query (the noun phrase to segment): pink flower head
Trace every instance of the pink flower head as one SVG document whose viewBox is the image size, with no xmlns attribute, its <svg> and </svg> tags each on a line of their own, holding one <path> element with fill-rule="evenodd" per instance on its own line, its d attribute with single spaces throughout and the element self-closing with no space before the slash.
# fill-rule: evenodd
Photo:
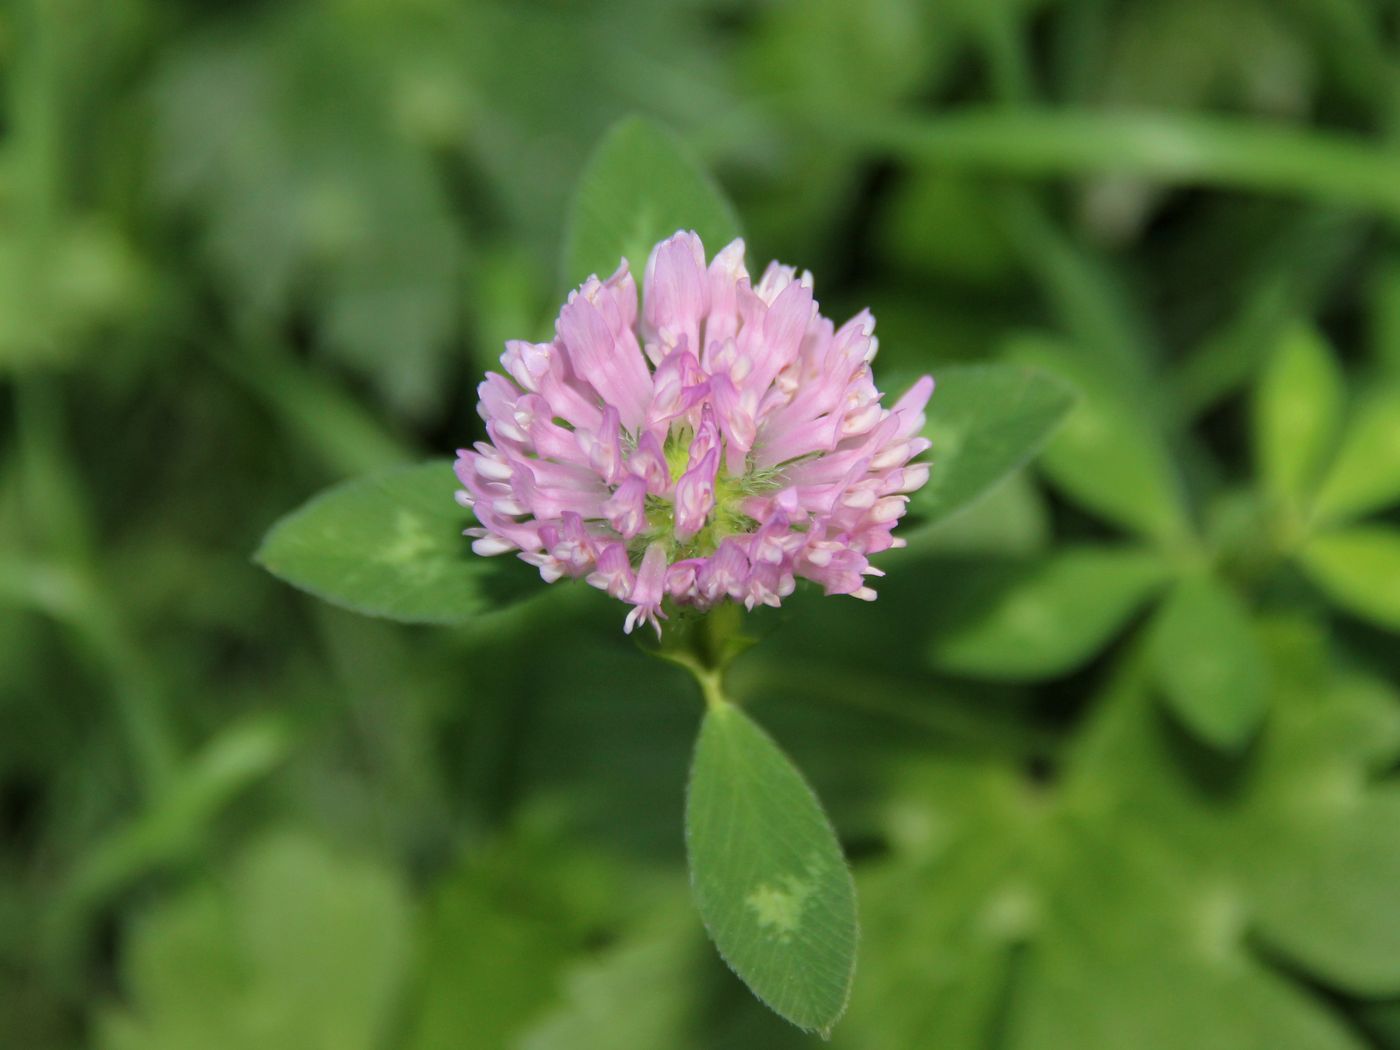
<svg viewBox="0 0 1400 1050">
<path fill-rule="evenodd" d="M 490 372 L 478 389 L 488 440 L 458 454 L 459 502 L 474 508 L 480 527 L 467 530 L 479 555 L 516 551 L 548 581 L 575 576 L 633 605 L 625 630 L 647 621 L 660 634 L 664 600 L 705 609 L 722 600 L 777 606 L 803 576 L 833 593 L 871 600 L 869 555 L 903 544 L 891 534 L 911 494 L 928 480 L 928 466 L 911 463 L 930 443 L 919 435 L 934 381 L 924 376 L 891 408 L 883 407 L 869 368 L 878 348 L 872 316 L 865 310 L 838 329 L 817 311 L 810 274 L 772 263 L 755 286 L 744 267 L 744 242 L 736 240 L 708 263 L 698 235 L 681 231 L 655 247 L 646 266 L 642 310 L 626 259 L 608 281 L 592 277 L 567 298 L 550 343 L 509 342 L 501 360 L 506 376 Z"/>
</svg>

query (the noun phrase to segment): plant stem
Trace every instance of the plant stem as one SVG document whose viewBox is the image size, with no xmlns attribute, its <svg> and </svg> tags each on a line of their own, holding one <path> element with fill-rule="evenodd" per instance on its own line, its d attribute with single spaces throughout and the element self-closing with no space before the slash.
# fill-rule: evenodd
<svg viewBox="0 0 1400 1050">
<path fill-rule="evenodd" d="M 731 703 L 723 687 L 724 674 L 735 657 L 752 643 L 742 633 L 743 613 L 737 606 L 722 605 L 705 613 L 677 615 L 658 648 L 649 650 L 660 657 L 685 668 L 697 681 L 708 710 L 716 711 Z"/>
<path fill-rule="evenodd" d="M 932 118 L 914 116 L 831 123 L 828 132 L 852 144 L 951 169 L 997 171 L 1028 176 L 1131 174 L 1178 184 L 1195 184 L 1291 194 L 1375 211 L 1400 219 L 1400 152 L 1356 136 L 1262 125 L 1256 121 L 1146 111 L 1135 113 L 1042 109 L 993 110 L 966 109 Z"/>
</svg>

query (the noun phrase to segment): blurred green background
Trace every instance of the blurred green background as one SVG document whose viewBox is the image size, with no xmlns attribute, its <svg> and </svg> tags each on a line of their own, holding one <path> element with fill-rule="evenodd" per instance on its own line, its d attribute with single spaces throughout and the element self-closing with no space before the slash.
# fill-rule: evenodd
<svg viewBox="0 0 1400 1050">
<path fill-rule="evenodd" d="M 1400 1047 L 1400 250 L 1400 5 L 1392 0 L 766 0 L 188 2 L 9 0 L 0 11 L 0 1047 L 21 1049 L 778 1048 L 816 1043 L 766 1013 L 713 955 L 687 898 L 680 818 L 699 702 L 682 674 L 638 653 L 606 598 L 567 585 L 464 629 L 413 629 L 351 616 L 280 584 L 249 561 L 266 527 L 325 485 L 369 470 L 446 454 L 478 436 L 474 387 L 507 338 L 543 332 L 561 295 L 558 258 L 569 196 L 593 143 L 621 115 L 644 112 L 675 128 L 734 198 L 749 234 L 751 269 L 774 257 L 812 269 L 825 313 L 841 320 L 868 304 L 879 320 L 883 388 L 956 361 L 1032 359 L 1075 383 L 1081 404 L 1040 465 L 936 527 L 911 520 L 875 605 L 796 595 L 773 637 L 735 668 L 734 689 L 812 777 L 857 871 L 864 932 L 855 995 L 833 1047 L 1265 1050 Z"/>
</svg>

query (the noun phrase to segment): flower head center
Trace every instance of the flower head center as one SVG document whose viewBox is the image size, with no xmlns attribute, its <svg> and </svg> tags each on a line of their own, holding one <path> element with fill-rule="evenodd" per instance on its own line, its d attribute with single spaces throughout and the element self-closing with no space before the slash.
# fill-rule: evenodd
<svg viewBox="0 0 1400 1050">
<path fill-rule="evenodd" d="M 719 461 L 712 483 L 705 486 L 702 494 L 703 522 L 687 536 L 680 524 L 685 512 L 676 505 L 683 501 L 693 506 L 695 498 L 679 481 L 702 465 L 695 463 L 690 453 L 693 434 L 689 427 L 680 427 L 669 433 L 663 447 L 663 453 L 672 484 L 671 494 L 664 496 L 648 496 L 646 500 L 646 527 L 627 544 L 634 563 L 651 544 L 659 542 L 665 546 L 671 561 L 709 557 L 727 537 L 751 534 L 761 523 L 744 508 L 753 497 L 781 488 L 783 483 L 779 470 L 757 471 L 747 464 L 744 474 L 731 474 L 725 467 L 724 442 L 720 440 Z"/>
</svg>

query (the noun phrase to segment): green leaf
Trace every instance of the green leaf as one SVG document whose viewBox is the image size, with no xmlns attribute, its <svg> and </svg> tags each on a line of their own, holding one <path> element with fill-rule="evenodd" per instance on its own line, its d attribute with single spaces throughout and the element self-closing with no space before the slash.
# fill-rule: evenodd
<svg viewBox="0 0 1400 1050">
<path fill-rule="evenodd" d="M 686 811 L 687 843 L 693 893 L 706 927 L 722 957 L 755 994 L 781 1016 L 804 1029 L 828 1033 L 844 1011 L 852 983 L 856 956 L 857 918 L 854 885 L 835 834 L 813 791 L 773 741 L 738 707 L 723 701 L 711 706 L 705 715 L 692 767 Z"/>
<path fill-rule="evenodd" d="M 191 35 L 165 51 L 152 90 L 155 184 L 166 203 L 199 218 L 195 231 L 218 289 L 236 304 L 239 324 L 279 331 L 299 317 L 319 349 L 373 382 L 381 395 L 406 414 L 419 416 L 441 407 L 450 385 L 445 382 L 458 324 L 460 271 L 468 248 L 449 190 L 438 177 L 430 154 L 406 135 L 402 94 L 385 86 L 402 75 L 384 66 L 382 28 L 353 30 L 346 17 L 286 7 L 270 12 L 268 22 L 245 21 L 212 35 Z M 341 72 L 332 78 L 307 73 L 333 65 Z M 416 68 L 431 79 L 425 60 Z"/>
<path fill-rule="evenodd" d="M 709 256 L 742 234 L 733 208 L 716 184 L 694 161 L 672 133 L 648 119 L 629 116 L 614 126 L 599 144 L 582 175 L 572 209 L 563 256 L 563 284 L 572 288 L 592 274 L 608 277 L 625 257 L 639 281 L 653 246 L 680 229 L 692 229 L 700 235 Z"/>
<path fill-rule="evenodd" d="M 1239 748 L 1256 732 L 1267 708 L 1267 668 L 1251 626 L 1247 611 L 1229 589 L 1208 575 L 1185 578 L 1177 584 L 1159 612 L 1153 629 L 1152 650 L 1155 677 L 1170 708 L 1195 734 L 1218 747 Z"/>
<path fill-rule="evenodd" d="M 745 34 L 744 59 L 759 97 L 799 99 L 806 112 L 819 113 L 838 108 L 844 114 L 884 110 L 925 87 L 947 69 L 964 36 L 955 16 L 912 0 L 871 0 L 856 6 L 837 0 L 810 0 L 800 5 L 774 5 L 755 8 L 751 32 Z"/>
<path fill-rule="evenodd" d="M 862 1050 L 933 1046 L 955 1050 L 1092 1050 L 1268 1047 L 1272 1050 L 1359 1050 L 1365 1044 L 1336 1013 L 1333 989 L 1372 999 L 1400 990 L 1400 912 L 1393 889 L 1400 878 L 1400 834 L 1394 786 L 1374 778 L 1400 755 L 1400 705 L 1384 683 L 1348 681 L 1320 666 L 1295 667 L 1300 639 L 1261 631 L 1269 661 L 1286 660 L 1290 673 L 1274 681 L 1270 725 L 1248 762 L 1222 767 L 1217 757 L 1186 749 L 1151 699 L 1143 667 L 1137 660 L 1089 705 L 1091 715 L 1071 747 L 1057 754 L 1048 784 L 1015 760 L 933 753 L 921 765 L 907 764 L 887 808 L 887 857 L 861 869 L 864 955 L 861 978 L 834 1045 Z"/>
<path fill-rule="evenodd" d="M 402 1044 L 412 1050 L 460 1050 L 464 1043 L 484 1047 L 516 1047 L 521 1034 L 554 1004 L 565 967 L 602 930 L 615 921 L 619 903 L 631 899 L 620 887 L 627 885 L 624 874 L 599 851 L 570 849 L 551 828 L 558 815 L 537 810 L 526 821 L 496 842 L 475 848 L 460 868 L 438 883 L 424 910 L 418 958 L 421 975 L 410 1013 L 412 1037 Z M 698 940 L 691 918 L 690 935 Z"/>
<path fill-rule="evenodd" d="M 622 943 L 570 973 L 563 1004 L 526 1032 L 519 1042 L 520 1050 L 614 1050 L 619 1047 L 646 1047 L 689 1048 L 700 1045 L 684 1037 L 693 1003 L 693 985 L 697 977 L 693 949 L 704 945 L 668 930 L 659 935 L 649 933 Z"/>
<path fill-rule="evenodd" d="M 780 1020 L 737 983 L 709 949 L 694 922 L 694 910 L 684 894 L 673 894 L 668 883 L 663 895 L 657 892 L 640 926 L 629 930 L 614 943 L 567 970 L 559 1003 L 510 1046 L 523 1050 L 736 1050 L 760 1047 L 764 1050 L 798 1050 L 812 1045 L 810 1037 Z"/>
<path fill-rule="evenodd" d="M 1387 1001 L 1363 1004 L 1360 1014 L 1367 1028 L 1375 1034 L 1378 1040 L 1377 1045 L 1387 1050 L 1395 1050 L 1400 1047 L 1400 998 Z"/>
<path fill-rule="evenodd" d="M 1400 375 L 1400 255 L 1392 250 L 1389 256 L 1381 265 L 1373 285 L 1371 311 L 1372 351 L 1377 364 L 1392 375 Z M 1400 1009 L 1395 1012 L 1400 1018 Z"/>
<path fill-rule="evenodd" d="M 534 592 L 518 560 L 504 556 L 489 559 L 474 555 L 462 531 L 474 522 L 453 497 L 458 486 L 450 462 L 439 461 L 391 470 L 346 482 L 327 491 L 275 524 L 254 556 L 259 564 L 283 580 L 325 600 L 360 613 L 416 623 L 453 624 L 495 611 Z"/>
<path fill-rule="evenodd" d="M 1400 932 L 1400 912 L 1392 904 L 1400 871 L 1400 790 L 1386 784 L 1359 798 L 1339 798 L 1338 786 L 1322 776 L 1313 783 L 1319 797 L 1313 801 L 1324 817 L 1329 807 L 1340 820 L 1328 827 L 1319 822 L 1312 830 L 1308 857 L 1291 859 L 1291 866 L 1303 876 L 1287 888 L 1274 881 L 1261 886 L 1260 924 L 1271 947 L 1346 988 L 1365 996 L 1394 996 L 1399 989 L 1393 947 Z"/>
<path fill-rule="evenodd" d="M 1389 629 L 1400 631 L 1400 530 L 1383 526 L 1358 526 L 1315 536 L 1300 552 L 1301 563 L 1314 580 L 1340 607 Z"/>
<path fill-rule="evenodd" d="M 1255 398 L 1253 426 L 1256 456 L 1265 487 L 1272 494 L 1298 507 L 1305 504 L 1332 449 L 1344 407 L 1345 393 L 1340 367 L 1332 350 L 1315 330 L 1297 325 L 1284 336 L 1261 375 Z"/>
<path fill-rule="evenodd" d="M 1319 520 L 1333 522 L 1355 518 L 1400 502 L 1400 384 L 1393 383 L 1369 391 L 1355 410 L 1345 429 L 1338 451 L 1319 488 L 1313 510 Z"/>
<path fill-rule="evenodd" d="M 1167 579 L 1168 567 L 1153 552 L 1132 548 L 1084 548 L 1065 551 L 1020 567 L 965 619 L 931 641 L 930 658 L 938 668 L 960 674 L 1000 680 L 1030 680 L 1059 675 L 1073 670 L 1098 652 Z"/>
<path fill-rule="evenodd" d="M 999 202 L 995 186 L 985 181 L 932 169 L 911 173 L 892 189 L 883 208 L 877 234 L 883 259 L 920 285 L 998 288 L 1014 276 L 1018 257 L 1000 227 Z M 938 237 L 927 236 L 932 228 L 941 231 Z"/>
<path fill-rule="evenodd" d="M 1152 414 L 1109 377 L 1106 371 L 1072 349 L 1047 339 L 1022 337 L 1014 341 L 1008 351 L 1013 359 L 1034 365 L 1067 379 L 1079 392 L 1079 400 L 1038 461 L 1045 474 L 1076 503 L 1129 530 L 1156 539 L 1174 539 L 1187 532 L 1188 526 L 1179 479 L 1160 429 L 1153 423 Z"/>
<path fill-rule="evenodd" d="M 1044 552 L 1051 544 L 1050 514 L 1044 490 L 1025 473 L 1014 473 L 960 512 L 927 526 L 903 527 L 901 533 L 908 543 L 908 554 L 887 556 L 886 564 L 902 564 L 902 558 L 929 554 L 986 554 L 1026 557 Z"/>
<path fill-rule="evenodd" d="M 380 1045 L 408 969 L 408 899 L 393 875 L 372 861 L 338 855 L 311 838 L 286 831 L 269 836 L 251 847 L 219 883 L 198 887 L 159 906 L 145 917 L 124 950 L 123 967 L 132 1007 L 103 1017 L 98 1044 L 107 1050 L 181 1050 L 194 1045 L 216 1050 L 304 1050 L 311 1047 L 368 1050 Z"/>
<path fill-rule="evenodd" d="M 938 520 L 973 502 L 1033 456 L 1070 410 L 1075 397 L 1065 383 L 1041 371 L 1014 365 L 989 364 L 946 368 L 939 372 L 923 435 L 932 442 L 930 481 L 912 497 L 911 509 L 931 520 Z"/>
<path fill-rule="evenodd" d="M 257 718 L 229 724 L 197 755 L 182 768 L 155 805 L 88 847 L 68 886 L 61 905 L 80 918 L 143 875 L 199 852 L 222 813 L 242 794 L 266 777 L 291 749 L 292 740 L 285 726 L 272 718 Z"/>
</svg>

